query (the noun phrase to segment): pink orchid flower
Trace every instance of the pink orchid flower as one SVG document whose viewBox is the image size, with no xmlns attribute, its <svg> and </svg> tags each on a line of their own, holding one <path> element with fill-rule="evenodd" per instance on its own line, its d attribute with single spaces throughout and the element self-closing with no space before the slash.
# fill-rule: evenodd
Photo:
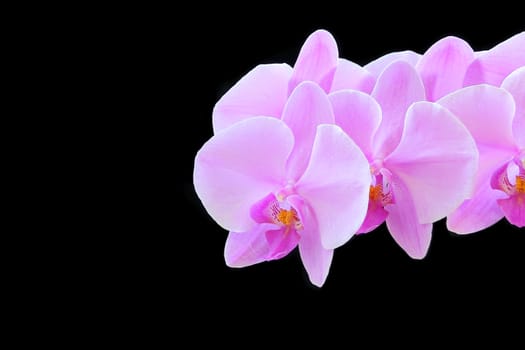
<svg viewBox="0 0 525 350">
<path fill-rule="evenodd" d="M 216 104 L 213 111 L 213 128 L 215 133 L 245 118 L 256 116 L 272 116 L 280 119 L 286 102 L 290 94 L 298 84 L 304 81 L 314 81 L 326 92 L 335 91 L 341 89 L 354 89 L 366 92 L 371 92 L 375 80 L 365 69 L 350 61 L 338 58 L 338 49 L 335 40 L 331 34 L 324 30 L 317 30 L 308 37 L 301 49 L 296 62 L 293 68 L 286 64 L 267 64 L 259 65 L 245 75 L 228 91 L 221 98 Z"/>
<path fill-rule="evenodd" d="M 465 126 L 447 109 L 435 103 L 425 101 L 425 89 L 419 75 L 410 63 L 398 60 L 386 67 L 380 75 L 371 96 L 357 91 L 339 91 L 330 95 L 336 122 L 360 147 L 369 161 L 372 178 L 369 194 L 368 214 L 359 231 L 363 233 L 371 231 L 385 221 L 393 238 L 411 258 L 424 259 L 429 247 L 433 222 L 445 217 L 458 207 L 472 192 L 474 174 L 477 168 L 478 152 L 474 141 Z"/>
<path fill-rule="evenodd" d="M 466 234 L 479 231 L 492 225 L 505 216 L 509 222 L 519 227 L 525 226 L 525 164 L 525 66 L 507 76 L 499 88 L 485 84 L 467 87 L 441 98 L 438 103 L 450 109 L 467 127 L 476 141 L 480 156 L 478 170 L 473 176 L 476 182 L 474 196 L 466 201 L 446 219 L 449 230 L 459 234 Z"/>
<path fill-rule="evenodd" d="M 221 226 L 230 231 L 225 248 L 225 259 L 228 266 L 242 267 L 283 257 L 297 246 L 304 266 L 312 283 L 322 287 L 327 277 L 333 254 L 333 250 L 348 241 L 361 225 L 366 214 L 370 181 L 368 162 L 358 147 L 334 122 L 333 111 L 327 94 L 314 82 L 303 82 L 297 86 L 290 96 L 284 108 L 281 119 L 265 116 L 248 118 L 219 131 L 201 148 L 195 159 L 194 178 L 195 189 L 204 206 L 213 219 Z"/>
</svg>

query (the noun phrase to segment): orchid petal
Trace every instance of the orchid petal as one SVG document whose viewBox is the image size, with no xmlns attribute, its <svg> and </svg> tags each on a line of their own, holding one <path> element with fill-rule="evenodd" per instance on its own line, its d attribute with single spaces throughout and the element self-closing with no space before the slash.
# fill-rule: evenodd
<svg viewBox="0 0 525 350">
<path fill-rule="evenodd" d="M 463 79 L 468 66 L 474 59 L 474 52 L 467 42 L 457 37 L 449 36 L 438 41 L 427 50 L 417 64 L 416 69 L 421 76 L 425 86 L 427 101 L 434 101 L 451 92 L 463 87 Z"/>
<path fill-rule="evenodd" d="M 475 51 L 474 53 L 474 57 L 476 58 L 480 57 L 485 54 L 488 50 L 483 50 L 479 51 Z"/>
<path fill-rule="evenodd" d="M 334 117 L 332 108 L 328 97 L 322 89 L 316 84 L 312 82 L 302 82 L 292 93 L 284 109 L 282 119 L 293 132 L 295 140 L 295 144 L 287 165 L 289 178 L 296 180 L 301 176 L 308 164 L 317 128 L 318 125 L 326 123 L 330 124 L 334 124 Z"/>
<path fill-rule="evenodd" d="M 253 265 L 268 260 L 268 256 L 270 251 L 268 242 L 264 234 L 268 231 L 279 230 L 279 226 L 274 224 L 265 223 L 256 225 L 249 231 L 240 233 L 232 232 L 229 233 L 226 243 L 224 253 L 226 264 L 231 267 L 243 267 Z"/>
<path fill-rule="evenodd" d="M 312 284 L 321 287 L 325 282 L 329 272 L 333 256 L 333 250 L 323 248 L 320 237 L 320 233 L 315 214 L 310 206 L 304 202 L 302 198 L 296 195 L 292 195 L 287 199 L 293 207 L 297 209 L 304 227 L 300 234 L 302 239 L 299 242 L 299 250 L 302 261 Z"/>
<path fill-rule="evenodd" d="M 279 259 L 285 256 L 297 246 L 300 239 L 299 234 L 293 229 L 286 230 L 284 227 L 279 230 L 271 231 L 271 230 L 266 232 L 266 239 L 268 243 L 269 247 L 269 252 L 267 260 L 274 260 Z"/>
<path fill-rule="evenodd" d="M 225 229 L 237 232 L 244 232 L 252 229 L 255 223 L 250 214 L 252 206 L 270 193 L 279 189 L 285 176 L 285 164 L 293 146 L 293 136 L 289 128 L 279 119 L 268 117 L 255 117 L 237 123 L 217 134 L 204 144 L 196 155 L 194 173 L 194 184 L 196 192 L 208 212 L 215 221 Z"/>
<path fill-rule="evenodd" d="M 330 91 L 331 90 L 333 92 L 346 89 L 358 90 L 369 94 L 372 90 L 375 83 L 375 79 L 367 70 L 355 63 L 345 59 L 339 58 L 337 66 Z"/>
<path fill-rule="evenodd" d="M 480 185 L 477 191 L 471 199 L 467 199 L 462 205 L 447 217 L 447 228 L 452 232 L 459 234 L 468 234 L 480 231 L 491 226 L 503 218 L 503 213 L 497 203 L 497 200 L 505 197 L 504 192 L 492 189 L 489 184 L 490 178 L 486 177 L 484 182 Z"/>
<path fill-rule="evenodd" d="M 321 236 L 320 238 L 324 248 L 333 249 L 347 242 L 362 224 L 367 211 L 369 190 L 371 179 L 368 162 L 355 143 L 346 135 L 342 129 L 334 125 L 322 125 L 318 128 L 310 162 L 303 176 L 296 185 L 298 193 L 306 200 L 315 212 Z"/>
<path fill-rule="evenodd" d="M 388 213 L 383 207 L 378 205 L 375 201 L 369 201 L 367 213 L 364 221 L 360 228 L 359 227 L 358 233 L 366 233 L 370 232 L 382 224 L 386 220 Z"/>
<path fill-rule="evenodd" d="M 525 32 L 522 32 L 504 41 L 487 51 L 479 55 L 470 65 L 465 75 L 464 86 L 486 83 L 495 86 L 499 86 L 506 76 L 516 69 L 525 65 Z"/>
<path fill-rule="evenodd" d="M 290 94 L 298 84 L 304 81 L 313 81 L 317 83 L 328 93 L 331 85 L 337 64 L 338 56 L 338 50 L 336 42 L 332 35 L 328 32 L 324 30 L 317 30 L 308 37 L 302 47 L 294 67 L 293 73 L 289 83 L 288 90 Z"/>
<path fill-rule="evenodd" d="M 417 217 L 416 206 L 405 184 L 400 180 L 394 178 L 392 184 L 396 199 L 396 203 L 387 205 L 385 209 L 389 212 L 386 222 L 388 228 L 392 236 L 397 243 L 408 255 L 414 259 L 422 259 L 426 256 L 431 240 L 432 224 L 420 224 Z"/>
<path fill-rule="evenodd" d="M 515 109 L 514 101 L 511 95 L 503 89 L 484 84 L 463 88 L 444 97 L 437 102 L 452 112 L 467 128 L 476 142 L 479 152 L 479 167 L 477 173 L 476 188 L 490 176 L 496 167 L 501 165 L 513 157 L 517 150 L 513 136 L 512 125 Z"/>
<path fill-rule="evenodd" d="M 386 157 L 398 145 L 402 133 L 406 111 L 411 104 L 417 101 L 425 100 L 424 87 L 416 71 L 409 63 L 402 61 L 396 61 L 388 66 L 379 77 L 371 95 L 378 101 L 382 109 L 382 121 L 376 134 L 374 139 L 375 157 L 382 158 Z"/>
<path fill-rule="evenodd" d="M 414 203 L 418 218 L 420 223 L 431 223 L 445 217 L 458 207 L 464 200 L 472 194 L 474 186 L 475 175 L 478 165 L 478 153 L 475 142 L 466 128 L 452 113 L 442 106 L 430 102 L 422 101 L 414 104 L 408 110 L 402 138 L 398 146 L 384 162 L 384 166 L 401 179 L 406 186 Z"/>
<path fill-rule="evenodd" d="M 335 118 L 335 123 L 341 127 L 352 139 L 360 148 L 367 157 L 372 161 L 372 139 L 381 122 L 381 109 L 378 103 L 370 96 L 362 92 L 346 90 L 342 90 L 331 94 L 329 97 L 333 107 Z"/>
<path fill-rule="evenodd" d="M 286 64 L 268 64 L 257 66 L 243 77 L 228 91 L 224 94 L 216 104 L 213 111 L 213 129 L 215 133 L 241 120 L 255 116 L 271 116 L 280 118 L 284 106 L 288 96 L 288 82 L 292 74 L 292 68 Z"/>
<path fill-rule="evenodd" d="M 506 218 L 510 223 L 520 228 L 525 227 L 525 194 L 521 193 L 510 197 L 505 199 L 499 199 L 498 203 Z"/>
<path fill-rule="evenodd" d="M 381 74 L 385 68 L 395 61 L 404 61 L 415 67 L 417 63 L 421 57 L 421 55 L 415 52 L 408 50 L 404 51 L 396 52 L 389 53 L 371 62 L 364 66 L 365 69 L 371 73 L 373 77 L 377 79 Z"/>
<path fill-rule="evenodd" d="M 512 129 L 512 123 L 515 111 L 515 105 L 511 94 L 503 89 L 483 84 L 461 89 L 444 97 L 437 102 L 448 109 L 465 125 L 472 135 L 478 145 L 482 145 L 493 148 L 504 149 L 514 151 L 515 147 Z"/>
<path fill-rule="evenodd" d="M 515 115 L 513 121 L 513 132 L 516 143 L 520 148 L 525 148 L 525 65 L 511 73 L 502 83 L 501 87 L 507 90 L 513 96 L 516 107 Z"/>
</svg>

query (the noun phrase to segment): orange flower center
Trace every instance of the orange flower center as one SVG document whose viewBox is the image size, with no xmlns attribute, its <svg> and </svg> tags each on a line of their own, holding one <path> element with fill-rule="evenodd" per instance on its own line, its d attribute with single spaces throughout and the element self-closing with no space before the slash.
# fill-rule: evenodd
<svg viewBox="0 0 525 350">
<path fill-rule="evenodd" d="M 292 227 L 296 230 L 301 230 L 303 227 L 296 210 L 293 208 L 287 209 L 281 208 L 276 201 L 271 208 L 272 218 L 274 223 L 285 226 L 285 235 L 289 232 Z"/>
<path fill-rule="evenodd" d="M 297 216 L 297 215 L 296 211 L 292 208 L 291 210 L 281 209 L 279 211 L 277 215 L 277 221 L 287 226 L 292 224 L 299 220 Z"/>
</svg>

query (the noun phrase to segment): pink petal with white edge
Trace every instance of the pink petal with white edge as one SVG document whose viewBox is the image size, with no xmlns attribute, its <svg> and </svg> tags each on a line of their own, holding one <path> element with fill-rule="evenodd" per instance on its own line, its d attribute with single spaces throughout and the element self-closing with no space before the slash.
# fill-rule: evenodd
<svg viewBox="0 0 525 350">
<path fill-rule="evenodd" d="M 292 68 L 286 64 L 268 64 L 266 65 L 259 65 L 249 72 L 228 91 L 226 92 L 216 104 L 213 111 L 213 129 L 215 133 L 241 120 L 256 116 L 271 116 L 280 118 L 284 106 L 288 96 L 288 82 L 292 74 Z"/>
<path fill-rule="evenodd" d="M 499 204 L 507 220 L 512 224 L 520 228 L 525 227 L 525 194 L 518 194 L 505 199 L 498 200 L 498 204 Z"/>
<path fill-rule="evenodd" d="M 240 233 L 230 232 L 227 238 L 224 253 L 226 264 L 231 267 L 244 267 L 256 264 L 268 260 L 268 257 L 270 250 L 265 234 L 268 231 L 275 230 L 279 230 L 279 226 L 274 224 L 259 224 L 249 231 Z"/>
<path fill-rule="evenodd" d="M 358 90 L 370 94 L 375 84 L 375 79 L 367 70 L 355 63 L 345 59 L 339 59 L 338 63 L 330 90 L 333 92 L 346 89 Z"/>
<path fill-rule="evenodd" d="M 318 85 L 312 82 L 302 82 L 292 93 L 284 109 L 282 119 L 293 132 L 295 139 L 295 144 L 287 165 L 289 179 L 297 180 L 302 175 L 308 164 L 318 125 L 327 123 L 332 125 L 334 122 L 333 110 L 327 95 Z"/>
<path fill-rule="evenodd" d="M 333 250 L 323 248 L 320 238 L 320 234 L 315 214 L 310 206 L 299 196 L 294 195 L 287 198 L 291 205 L 297 210 L 304 227 L 300 234 L 301 238 L 299 245 L 300 256 L 309 278 L 312 284 L 321 287 L 325 282 L 329 272 L 333 256 Z"/>
<path fill-rule="evenodd" d="M 516 110 L 513 122 L 513 132 L 516 143 L 520 148 L 525 148 L 525 67 L 521 67 L 510 74 L 502 83 L 501 87 L 510 92 L 514 99 L 516 106 Z"/>
<path fill-rule="evenodd" d="M 427 50 L 417 64 L 416 69 L 420 75 L 425 86 L 427 101 L 434 101 L 451 92 L 463 87 L 463 81 L 465 73 L 469 65 L 474 59 L 474 52 L 467 42 L 457 37 L 449 36 L 438 41 Z"/>
<path fill-rule="evenodd" d="M 384 166 L 401 179 L 406 186 L 414 203 L 419 223 L 432 223 L 448 215 L 473 193 L 475 176 L 478 166 L 478 152 L 475 142 L 466 128 L 452 113 L 445 108 L 435 103 L 422 101 L 414 104 L 408 109 L 402 138 L 398 146 L 384 162 Z"/>
<path fill-rule="evenodd" d="M 475 51 L 474 53 L 474 57 L 477 58 L 485 54 L 488 50 L 482 50 L 480 51 Z"/>
<path fill-rule="evenodd" d="M 500 220 L 504 216 L 497 202 L 498 199 L 506 197 L 503 192 L 490 188 L 490 177 L 486 177 L 484 181 L 478 188 L 476 192 L 472 198 L 467 200 L 457 209 L 447 217 L 447 227 L 449 231 L 459 234 L 468 234 L 480 231 L 491 226 Z"/>
<path fill-rule="evenodd" d="M 243 232 L 252 229 L 255 223 L 250 214 L 251 207 L 269 194 L 279 189 L 285 177 L 285 164 L 293 146 L 293 135 L 288 127 L 279 119 L 268 117 L 255 117 L 237 123 L 215 135 L 207 142 L 203 146 L 196 155 L 193 179 L 196 192 L 208 212 L 215 221 L 225 229 L 237 232 Z"/>
<path fill-rule="evenodd" d="M 328 32 L 324 30 L 317 30 L 308 37 L 302 47 L 294 67 L 294 71 L 290 80 L 288 90 L 290 94 L 298 84 L 304 81 L 313 81 L 317 83 L 328 93 L 331 86 L 334 74 L 336 69 L 338 58 L 338 50 L 336 42 L 332 35 Z"/>
<path fill-rule="evenodd" d="M 432 224 L 420 224 L 418 220 L 415 204 L 406 186 L 401 180 L 394 178 L 392 185 L 396 200 L 396 204 L 387 205 L 386 209 L 389 213 L 386 222 L 388 228 L 392 236 L 397 243 L 408 255 L 414 259 L 422 259 L 426 256 L 431 240 Z"/>
<path fill-rule="evenodd" d="M 343 90 L 331 94 L 329 97 L 334 111 L 335 119 L 335 123 L 345 131 L 360 148 L 367 157 L 372 161 L 372 139 L 381 122 L 381 109 L 378 103 L 370 96 L 364 93 L 357 91 Z"/>
<path fill-rule="evenodd" d="M 415 67 L 417 63 L 421 57 L 421 55 L 413 51 L 407 50 L 408 51 L 393 52 L 385 55 L 371 62 L 364 66 L 365 69 L 371 73 L 373 77 L 377 79 L 381 74 L 385 68 L 395 61 L 404 61 Z"/>
<path fill-rule="evenodd" d="M 402 134 L 406 110 L 414 102 L 425 100 L 424 86 L 416 71 L 409 63 L 402 61 L 396 61 L 388 66 L 379 77 L 372 94 L 382 108 L 382 121 L 378 129 L 374 139 L 374 149 L 375 157 L 380 158 L 386 157 L 398 144 Z"/>
<path fill-rule="evenodd" d="M 363 222 L 367 211 L 369 190 L 371 179 L 368 161 L 358 147 L 345 133 L 342 129 L 334 125 L 322 125 L 318 127 L 310 162 L 303 176 L 296 185 L 297 192 L 307 201 L 315 213 L 319 227 L 323 247 L 327 249 L 333 249 L 347 242 L 355 233 Z"/>
<path fill-rule="evenodd" d="M 491 49 L 478 55 L 478 56 L 470 65 L 465 75 L 464 86 L 486 83 L 495 86 L 499 86 L 506 76 L 516 69 L 525 65 L 525 32 L 521 32 L 495 46 Z"/>
</svg>

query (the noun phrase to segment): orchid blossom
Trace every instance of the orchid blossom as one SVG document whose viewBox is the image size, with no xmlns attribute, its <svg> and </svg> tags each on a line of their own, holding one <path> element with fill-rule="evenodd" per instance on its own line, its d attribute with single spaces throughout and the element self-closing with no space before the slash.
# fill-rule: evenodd
<svg viewBox="0 0 525 350">
<path fill-rule="evenodd" d="M 459 234 L 466 234 L 479 231 L 492 225 L 505 216 L 509 222 L 519 227 L 525 227 L 525 66 L 518 69 L 504 79 L 500 87 L 483 84 L 463 88 L 440 99 L 438 103 L 449 109 L 460 119 L 473 135 L 479 150 L 479 169 L 472 175 L 476 182 L 474 196 L 466 201 L 447 218 L 448 229 Z"/>
<path fill-rule="evenodd" d="M 267 116 L 247 118 L 219 131 L 201 148 L 195 159 L 194 178 L 195 189 L 204 206 L 213 219 L 224 228 L 230 231 L 225 248 L 225 259 L 228 266 L 242 267 L 283 257 L 297 246 L 304 266 L 312 283 L 317 286 L 323 285 L 329 272 L 334 249 L 348 241 L 361 225 L 366 215 L 370 182 L 368 162 L 359 148 L 334 122 L 333 110 L 327 95 L 315 82 L 303 82 L 296 87 L 287 101 L 280 119 Z"/>
<path fill-rule="evenodd" d="M 450 214 L 471 194 L 473 186 L 473 175 L 477 168 L 478 153 L 474 141 L 465 126 L 447 109 L 437 104 L 425 101 L 425 88 L 415 69 L 408 62 L 396 61 L 385 68 L 379 77 L 371 96 L 357 91 L 346 90 L 333 93 L 330 97 L 334 110 L 336 122 L 362 149 L 370 164 L 371 183 L 367 216 L 359 231 L 364 233 L 372 230 L 385 221 L 393 238 L 410 257 L 418 259 L 425 257 L 430 244 L 432 223 Z"/>
</svg>

